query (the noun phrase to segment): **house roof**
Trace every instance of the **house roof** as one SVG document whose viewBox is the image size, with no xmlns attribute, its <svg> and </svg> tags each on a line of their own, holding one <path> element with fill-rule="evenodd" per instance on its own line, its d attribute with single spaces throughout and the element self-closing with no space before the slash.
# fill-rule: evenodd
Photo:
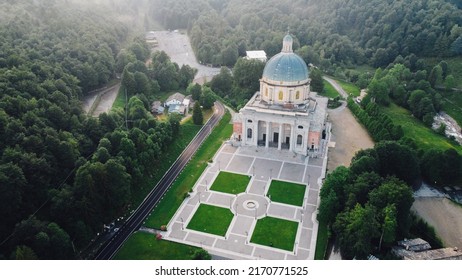
<svg viewBox="0 0 462 280">
<path fill-rule="evenodd" d="M 169 96 L 166 101 L 166 103 L 171 102 L 169 101 L 177 100 L 181 102 L 183 102 L 183 101 L 185 97 L 186 96 L 178 92 L 174 94 Z"/>
</svg>

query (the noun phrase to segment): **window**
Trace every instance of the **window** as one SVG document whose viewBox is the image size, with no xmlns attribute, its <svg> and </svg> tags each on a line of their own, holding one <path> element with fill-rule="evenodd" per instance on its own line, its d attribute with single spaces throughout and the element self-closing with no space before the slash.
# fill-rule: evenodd
<svg viewBox="0 0 462 280">
<path fill-rule="evenodd" d="M 252 120 L 248 120 L 248 123 L 253 123 L 253 121 Z"/>
<path fill-rule="evenodd" d="M 247 129 L 247 138 L 250 138 L 248 139 L 252 138 L 252 129 L 248 128 L 250 129 Z"/>
<path fill-rule="evenodd" d="M 281 91 L 279 91 L 279 100 L 283 100 L 283 92 Z"/>
<path fill-rule="evenodd" d="M 265 88 L 265 97 L 268 97 L 268 88 Z"/>
<path fill-rule="evenodd" d="M 298 135 L 297 138 L 297 145 L 302 145 L 302 135 Z"/>
<path fill-rule="evenodd" d="M 299 125 L 298 128 L 299 129 L 303 129 L 303 126 Z"/>
<path fill-rule="evenodd" d="M 297 100 L 300 99 L 300 91 L 296 91 L 296 95 L 295 99 Z"/>
</svg>

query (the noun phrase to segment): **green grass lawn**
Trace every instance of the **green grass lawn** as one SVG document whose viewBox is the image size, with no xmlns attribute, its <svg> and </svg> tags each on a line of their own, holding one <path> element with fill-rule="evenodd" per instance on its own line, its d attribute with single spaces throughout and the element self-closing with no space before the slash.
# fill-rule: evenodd
<svg viewBox="0 0 462 280">
<path fill-rule="evenodd" d="M 319 93 L 319 95 L 330 98 L 334 98 L 339 96 L 339 94 L 332 85 L 328 82 L 324 80 L 323 81 L 324 85 L 324 89 L 323 92 Z"/>
<path fill-rule="evenodd" d="M 390 117 L 395 124 L 402 125 L 405 136 L 410 138 L 415 141 L 419 148 L 426 150 L 426 149 L 435 148 L 445 150 L 451 148 L 455 149 L 462 154 L 462 147 L 454 144 L 448 139 L 435 133 L 434 131 L 427 127 L 421 122 L 417 119 L 413 117 L 409 111 L 392 103 L 389 107 L 383 107 L 382 109 L 384 113 Z"/>
<path fill-rule="evenodd" d="M 323 222 L 321 223 L 320 221 L 318 228 L 318 232 L 316 244 L 315 256 L 315 260 L 324 260 L 326 253 L 328 242 L 328 231 L 327 224 Z"/>
<path fill-rule="evenodd" d="M 360 95 L 360 88 L 355 85 L 351 83 L 340 80 L 336 80 L 340 85 L 348 94 L 352 94 L 355 98 L 356 97 Z"/>
<path fill-rule="evenodd" d="M 198 208 L 193 217 L 190 221 L 187 226 L 188 229 L 199 231 L 220 236 L 225 236 L 229 226 L 234 216 L 234 215 L 228 208 L 224 208 L 205 204 L 200 204 L 199 208 Z"/>
<path fill-rule="evenodd" d="M 280 219 L 272 217 L 265 217 L 265 218 L 258 220 L 251 238 L 251 242 L 258 244 L 277 248 L 289 251 L 293 250 L 298 227 L 298 223 L 296 222 Z"/>
<path fill-rule="evenodd" d="M 227 112 L 219 124 L 201 146 L 183 171 L 172 185 L 166 194 L 163 199 L 153 211 L 146 221 L 145 226 L 153 228 L 159 228 L 169 222 L 184 199 L 185 194 L 192 188 L 207 166 L 207 162 L 211 159 L 222 144 L 224 140 L 229 138 L 232 133 L 232 125 L 229 123 L 231 119 L 231 114 Z"/>
<path fill-rule="evenodd" d="M 164 240 L 157 240 L 155 235 L 144 232 L 135 232 L 127 241 L 121 249 L 117 253 L 114 258 L 116 260 L 191 260 L 194 252 L 200 248 Z"/>
<path fill-rule="evenodd" d="M 272 180 L 267 194 L 271 196 L 272 201 L 291 205 L 298 206 L 303 206 L 303 202 L 306 188 L 306 185 L 287 182 L 284 181 Z"/>
<path fill-rule="evenodd" d="M 211 186 L 211 190 L 227 193 L 234 194 L 244 193 L 250 180 L 250 176 L 221 171 Z"/>
</svg>

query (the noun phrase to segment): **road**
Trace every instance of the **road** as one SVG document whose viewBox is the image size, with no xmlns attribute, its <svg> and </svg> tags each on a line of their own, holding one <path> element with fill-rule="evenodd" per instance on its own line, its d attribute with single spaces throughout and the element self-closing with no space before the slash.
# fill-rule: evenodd
<svg viewBox="0 0 462 280">
<path fill-rule="evenodd" d="M 195 77 L 195 81 L 202 84 L 205 78 L 208 81 L 214 76 L 220 72 L 220 68 L 209 67 L 199 63 L 196 58 L 190 43 L 189 37 L 185 34 L 179 32 L 161 31 L 155 31 L 155 36 L 158 41 L 158 47 L 154 48 L 153 51 L 159 50 L 163 50 L 168 54 L 172 61 L 177 63 L 180 67 L 183 65 L 188 65 L 199 70 Z"/>
<path fill-rule="evenodd" d="M 118 92 L 120 87 L 120 81 L 114 85 L 108 88 L 104 88 L 93 92 L 84 97 L 82 101 L 82 105 L 83 109 L 87 114 L 91 114 L 92 116 L 96 117 L 105 112 L 107 113 L 111 109 L 114 102 L 117 97 Z M 94 103 L 97 102 L 97 104 Z"/>
<path fill-rule="evenodd" d="M 330 83 L 337 91 L 343 98 L 347 99 L 348 97 L 348 95 L 342 87 L 334 80 L 325 76 L 323 76 L 323 79 Z"/>
<path fill-rule="evenodd" d="M 105 244 L 102 247 L 95 257 L 98 260 L 107 260 L 113 257 L 132 233 L 139 229 L 143 222 L 151 212 L 167 191 L 205 139 L 211 132 L 213 127 L 216 126 L 226 111 L 224 107 L 220 102 L 215 102 L 215 110 L 214 114 L 198 133 L 196 136 L 172 165 L 140 205 L 125 222 L 119 229 L 115 235 Z"/>
</svg>

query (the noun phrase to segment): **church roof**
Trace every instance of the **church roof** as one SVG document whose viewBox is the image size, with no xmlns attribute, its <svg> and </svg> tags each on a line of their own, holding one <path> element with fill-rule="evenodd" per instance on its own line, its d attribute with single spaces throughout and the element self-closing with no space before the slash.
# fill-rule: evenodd
<svg viewBox="0 0 462 280">
<path fill-rule="evenodd" d="M 292 51 L 293 38 L 289 34 L 284 37 L 283 42 L 283 47 L 282 51 L 278 54 L 272 57 L 267 63 L 264 69 L 263 74 L 263 78 L 275 81 L 282 82 L 295 82 L 307 80 L 309 76 L 308 68 L 304 60 L 299 56 Z"/>
</svg>

